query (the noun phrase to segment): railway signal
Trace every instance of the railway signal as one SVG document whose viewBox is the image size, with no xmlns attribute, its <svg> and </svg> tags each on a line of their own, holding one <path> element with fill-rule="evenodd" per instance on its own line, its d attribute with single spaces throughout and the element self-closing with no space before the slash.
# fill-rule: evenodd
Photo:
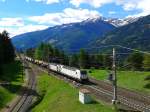
<svg viewBox="0 0 150 112">
<path fill-rule="evenodd" d="M 111 81 L 113 81 L 113 74 L 111 72 L 108 76 L 108 80 Z"/>
</svg>

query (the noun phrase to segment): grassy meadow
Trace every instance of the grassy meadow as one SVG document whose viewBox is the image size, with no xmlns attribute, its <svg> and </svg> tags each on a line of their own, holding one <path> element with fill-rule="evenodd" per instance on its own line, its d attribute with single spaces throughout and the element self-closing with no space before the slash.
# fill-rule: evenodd
<svg viewBox="0 0 150 112">
<path fill-rule="evenodd" d="M 73 87 L 61 80 L 59 80 L 52 76 L 49 76 L 44 73 L 40 74 L 42 75 L 39 75 L 37 79 L 38 79 L 37 86 L 38 93 L 40 96 L 39 100 L 39 104 L 35 106 L 32 110 L 32 112 L 115 112 L 115 111 L 112 106 L 105 105 L 102 103 L 95 102 L 91 104 L 81 104 L 78 100 L 78 91 L 77 89 Z"/>
<path fill-rule="evenodd" d="M 150 76 L 150 72 L 133 71 L 132 71 L 117 71 L 118 85 L 122 87 L 130 89 L 139 91 L 143 92 L 150 93 L 150 80 L 145 80 L 146 77 Z M 97 79 L 102 80 L 107 80 L 108 78 L 109 71 L 105 70 L 92 69 L 92 71 L 91 69 L 89 73 L 88 71 L 89 76 L 90 76 Z"/>
<path fill-rule="evenodd" d="M 21 86 L 23 82 L 22 77 L 22 69 L 21 64 L 22 66 L 21 62 L 17 61 L 13 62 L 12 63 L 3 65 L 2 70 L 0 76 L 0 83 L 9 83 L 8 85 L 6 84 L 0 84 L 0 110 L 9 102 L 15 97 Z"/>
</svg>

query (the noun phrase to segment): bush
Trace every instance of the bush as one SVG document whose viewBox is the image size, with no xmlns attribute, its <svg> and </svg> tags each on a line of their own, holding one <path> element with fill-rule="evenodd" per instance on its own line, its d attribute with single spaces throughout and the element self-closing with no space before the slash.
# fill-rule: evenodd
<svg viewBox="0 0 150 112">
<path fill-rule="evenodd" d="M 146 76 L 144 80 L 150 80 L 150 76 L 149 74 L 147 77 Z"/>
<path fill-rule="evenodd" d="M 89 69 L 89 73 L 92 73 L 91 69 L 90 71 Z"/>
</svg>

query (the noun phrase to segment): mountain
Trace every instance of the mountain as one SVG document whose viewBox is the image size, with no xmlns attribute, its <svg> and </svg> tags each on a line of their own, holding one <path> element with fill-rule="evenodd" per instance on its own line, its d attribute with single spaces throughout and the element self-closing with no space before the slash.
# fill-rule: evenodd
<svg viewBox="0 0 150 112">
<path fill-rule="evenodd" d="M 120 27 L 117 28 L 107 33 L 103 36 L 101 38 L 97 39 L 93 42 L 91 42 L 88 46 L 98 47 L 106 45 L 118 45 L 127 46 L 127 47 L 139 49 L 149 51 L 150 49 L 150 15 L 140 18 L 136 21 L 130 24 Z"/>
<path fill-rule="evenodd" d="M 136 21 L 142 17 L 127 17 L 122 19 L 118 18 L 109 18 L 101 17 L 97 17 L 99 18 L 90 19 L 88 20 L 94 21 L 98 19 L 100 19 L 101 20 L 109 23 L 116 27 L 119 27 L 124 26 L 128 24 L 130 24 Z"/>
<path fill-rule="evenodd" d="M 123 19 L 113 18 L 108 18 L 103 20 L 107 22 L 108 22 L 113 25 L 117 27 L 119 27 L 127 25 L 132 23 L 136 21 L 142 17 L 128 17 Z"/>
<path fill-rule="evenodd" d="M 98 38 L 105 34 L 105 33 L 114 29 L 116 27 L 107 22 L 100 19 L 101 18 L 97 18 L 95 19 L 89 19 L 78 23 L 74 23 L 59 25 L 60 26 L 49 27 L 49 28 L 44 30 L 27 33 L 16 36 L 12 38 L 12 41 L 14 45 L 17 49 L 26 49 L 35 47 L 41 43 L 42 42 L 47 42 L 52 44 L 57 47 L 69 52 L 74 50 L 75 48 L 78 52 L 79 49 L 84 47 L 94 39 Z"/>
</svg>

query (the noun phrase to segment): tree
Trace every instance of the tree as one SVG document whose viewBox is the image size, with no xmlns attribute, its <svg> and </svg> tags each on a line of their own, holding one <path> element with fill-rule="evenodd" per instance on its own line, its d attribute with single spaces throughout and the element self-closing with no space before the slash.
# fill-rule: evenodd
<svg viewBox="0 0 150 112">
<path fill-rule="evenodd" d="M 68 56 L 63 52 L 65 51 L 58 51 L 60 52 L 60 56 L 58 58 L 60 59 L 60 63 L 65 65 L 69 65 L 69 60 Z"/>
<path fill-rule="evenodd" d="M 112 68 L 112 57 L 111 57 L 108 55 L 103 55 L 103 59 L 101 60 L 103 60 L 103 64 L 106 69 L 108 69 Z"/>
<path fill-rule="evenodd" d="M 141 70 L 143 65 L 143 61 L 144 59 L 143 54 L 142 54 L 138 52 L 133 52 L 132 54 L 127 57 L 127 63 L 131 64 L 131 68 L 134 70 Z"/>
<path fill-rule="evenodd" d="M 144 55 L 143 66 L 145 70 L 150 70 L 150 55 L 146 54 L 148 55 Z"/>
<path fill-rule="evenodd" d="M 96 54 L 96 61 L 99 65 L 100 67 L 104 67 L 104 56 L 102 54 L 98 54 L 97 56 Z"/>
<path fill-rule="evenodd" d="M 14 61 L 15 56 L 15 52 L 13 46 L 9 37 L 9 35 L 7 31 L 2 31 L 4 32 L 0 33 L 0 74 L 2 74 L 2 68 L 3 64 L 9 63 L 13 61 Z"/>
<path fill-rule="evenodd" d="M 25 52 L 26 55 L 30 57 L 34 58 L 34 55 L 35 49 L 31 48 L 29 50 L 28 48 Z"/>
<path fill-rule="evenodd" d="M 79 67 L 78 60 L 79 62 L 78 58 L 78 55 L 77 54 L 73 54 L 69 59 L 69 66 L 75 67 Z"/>
<path fill-rule="evenodd" d="M 0 74 L 2 74 L 2 70 L 3 58 L 4 54 L 3 56 L 3 51 L 2 38 L 1 39 L 2 36 L 0 32 Z"/>
<path fill-rule="evenodd" d="M 90 65 L 96 67 L 97 68 L 105 66 L 104 65 L 104 56 L 101 54 L 96 54 L 98 55 L 91 56 L 90 59 Z"/>
<path fill-rule="evenodd" d="M 60 57 L 61 53 L 60 53 L 59 49 L 55 48 L 54 47 L 53 56 L 58 57 Z"/>
<path fill-rule="evenodd" d="M 4 59 L 3 60 L 4 56 L 4 50 L 2 37 L 2 36 L 0 32 L 0 64 L 2 64 Z"/>
<path fill-rule="evenodd" d="M 79 55 L 79 64 L 80 68 L 88 68 L 89 66 L 89 58 L 88 53 L 87 53 L 82 49 L 81 48 Z"/>
<path fill-rule="evenodd" d="M 35 53 L 35 58 L 39 60 L 43 60 L 43 53 L 44 43 L 42 43 L 36 48 Z"/>
<path fill-rule="evenodd" d="M 8 63 L 14 61 L 15 56 L 15 52 L 13 46 L 9 37 L 9 35 L 7 31 L 3 31 L 0 36 L 1 36 L 1 46 L 0 50 L 1 48 L 0 52 L 1 51 L 3 56 L 2 57 L 3 60 L 1 60 L 5 63 Z"/>
</svg>

